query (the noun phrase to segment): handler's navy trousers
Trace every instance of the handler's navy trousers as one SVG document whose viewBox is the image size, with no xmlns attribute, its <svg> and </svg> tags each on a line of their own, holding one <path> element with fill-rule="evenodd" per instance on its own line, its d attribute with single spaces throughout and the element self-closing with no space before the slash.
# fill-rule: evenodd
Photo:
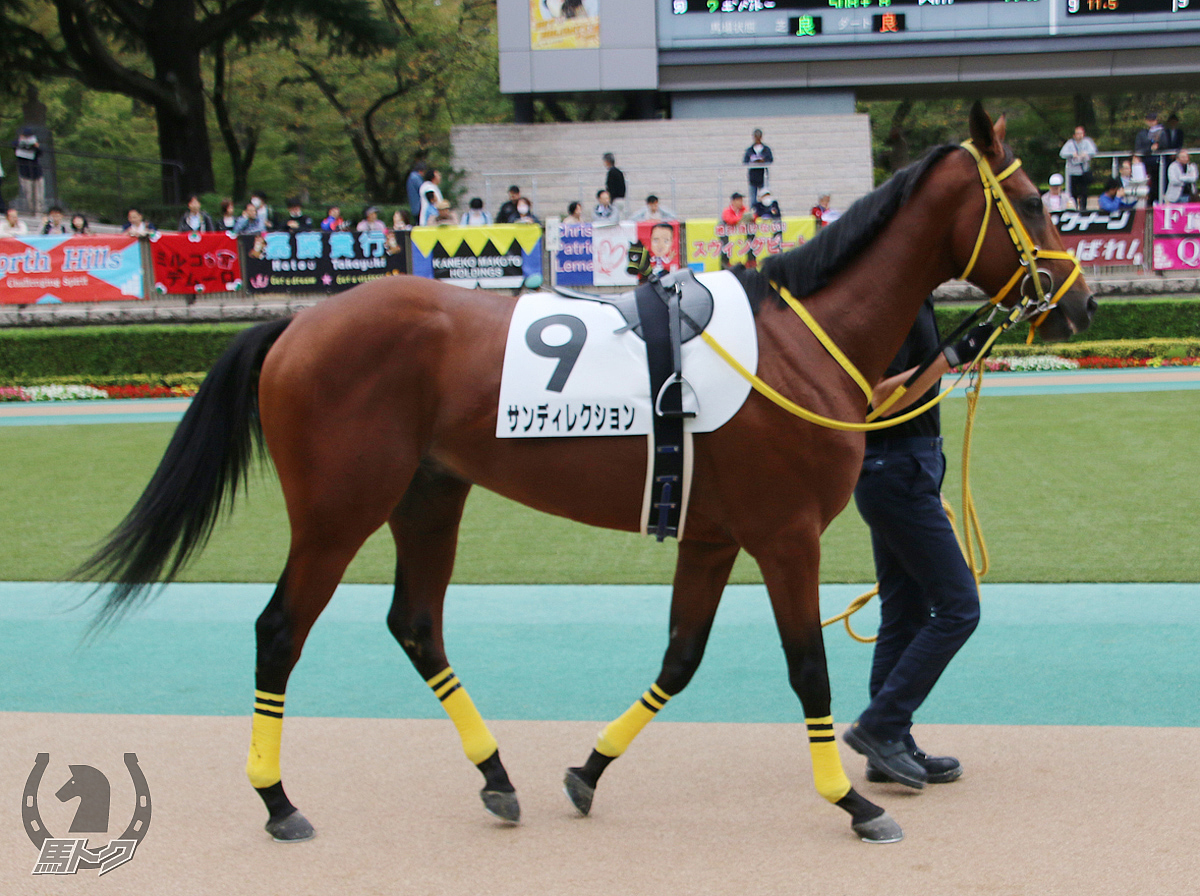
<svg viewBox="0 0 1200 896">
<path fill-rule="evenodd" d="M 881 445 L 867 447 L 862 472 L 855 491 L 856 506 L 870 529 L 880 593 L 881 621 L 870 680 L 870 704 L 858 721 L 877 737 L 887 741 L 908 740 L 914 712 L 923 703 L 947 665 L 977 626 L 980 617 L 977 587 L 941 503 L 940 490 L 946 466 L 940 438 L 895 438 Z"/>
</svg>

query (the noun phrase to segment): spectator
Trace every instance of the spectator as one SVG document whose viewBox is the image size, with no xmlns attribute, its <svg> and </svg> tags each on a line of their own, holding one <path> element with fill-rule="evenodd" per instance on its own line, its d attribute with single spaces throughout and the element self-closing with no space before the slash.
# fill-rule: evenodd
<svg viewBox="0 0 1200 896">
<path fill-rule="evenodd" d="M 567 215 L 563 218 L 563 223 L 568 224 L 579 224 L 583 223 L 581 215 L 582 207 L 580 201 L 572 201 L 568 207 Z"/>
<path fill-rule="evenodd" d="M 1119 178 L 1109 178 L 1104 185 L 1104 190 L 1098 201 L 1100 210 L 1111 215 L 1133 208 L 1136 204 L 1136 200 L 1126 198 Z"/>
<path fill-rule="evenodd" d="M 766 165 L 773 164 L 773 155 L 771 149 L 762 140 L 763 135 L 761 130 L 755 129 L 752 136 L 753 143 L 746 149 L 743 159 L 743 164 L 748 166 L 747 173 L 749 188 L 749 200 L 751 207 L 756 203 L 758 192 L 766 185 L 769 173 Z"/>
<path fill-rule="evenodd" d="M 513 223 L 517 217 L 516 206 L 517 202 L 520 197 L 520 189 L 518 185 L 511 185 L 508 189 L 508 198 L 501 206 L 496 215 L 495 222 L 499 224 L 506 224 Z"/>
<path fill-rule="evenodd" d="M 1191 202 L 1195 194 L 1198 173 L 1196 163 L 1190 161 L 1188 150 L 1180 149 L 1167 171 L 1167 187 L 1165 193 L 1165 200 L 1170 203 Z"/>
<path fill-rule="evenodd" d="M 268 203 L 268 196 L 264 192 L 258 190 L 252 191 L 250 202 L 254 205 L 257 216 L 261 222 L 263 231 L 274 229 L 274 219 L 273 212 Z"/>
<path fill-rule="evenodd" d="M 1175 153 L 1184 148 L 1185 142 L 1184 134 L 1180 126 L 1180 122 L 1177 114 L 1173 112 L 1167 118 L 1160 142 L 1160 150 Z"/>
<path fill-rule="evenodd" d="M 220 229 L 227 231 L 232 231 L 236 223 L 237 219 L 233 202 L 229 197 L 221 200 L 220 206 L 219 219 Z"/>
<path fill-rule="evenodd" d="M 202 209 L 200 197 L 196 193 L 188 196 L 187 209 L 180 217 L 176 228 L 180 232 L 208 232 L 216 229 L 211 216 Z"/>
<path fill-rule="evenodd" d="M 340 211 L 340 207 L 336 205 L 327 207 L 327 213 L 321 222 L 320 229 L 326 232 L 335 232 L 348 230 L 349 226 L 346 221 L 342 218 Z"/>
<path fill-rule="evenodd" d="M 607 172 L 605 182 L 605 188 L 609 194 L 611 203 L 615 209 L 617 219 L 623 218 L 625 213 L 626 183 L 623 173 L 615 164 L 615 157 L 613 153 L 609 152 L 603 155 L 602 159 Z"/>
<path fill-rule="evenodd" d="M 1134 154 L 1130 160 L 1130 174 L 1132 181 L 1140 185 L 1139 190 L 1139 196 L 1144 196 L 1148 194 L 1148 172 L 1143 159 L 1140 155 Z"/>
<path fill-rule="evenodd" d="M 827 192 L 822 192 L 819 196 L 816 204 L 810 209 L 810 214 L 815 220 L 815 225 L 818 230 L 833 220 L 829 216 L 830 210 L 831 194 Z"/>
<path fill-rule="evenodd" d="M 452 209 L 449 200 L 442 199 L 436 202 L 436 212 L 435 217 L 432 223 L 437 226 L 449 226 L 459 224 L 458 217 Z"/>
<path fill-rule="evenodd" d="M 485 226 L 491 224 L 491 217 L 484 209 L 483 200 L 479 197 L 474 197 L 470 200 L 468 210 L 462 217 L 461 224 L 465 226 Z"/>
<path fill-rule="evenodd" d="M 419 219 L 422 192 L 420 187 L 426 179 L 427 166 L 424 160 L 417 159 L 406 179 L 406 189 L 410 212 L 414 219 Z"/>
<path fill-rule="evenodd" d="M 1149 202 L 1160 201 L 1160 162 L 1158 153 L 1162 151 L 1163 128 L 1158 122 L 1157 112 L 1151 111 L 1145 114 L 1145 127 L 1137 132 L 1134 142 L 1133 152 L 1142 158 L 1147 171 Z"/>
<path fill-rule="evenodd" d="M 28 234 L 28 225 L 22 220 L 21 220 L 15 207 L 6 208 L 4 220 L 0 222 L 0 237 L 11 237 L 22 236 Z"/>
<path fill-rule="evenodd" d="M 290 197 L 287 201 L 289 216 L 284 223 L 284 229 L 294 233 L 311 231 L 315 227 L 312 218 L 304 213 L 299 197 Z"/>
<path fill-rule="evenodd" d="M 411 230 L 413 226 L 413 218 L 408 210 L 401 208 L 396 211 L 393 215 L 393 231 Z"/>
<path fill-rule="evenodd" d="M 234 224 L 232 232 L 239 235 L 246 234 L 253 235 L 265 232 L 266 228 L 258 213 L 259 208 L 252 200 L 247 202 L 243 211 Z"/>
<path fill-rule="evenodd" d="M 613 206 L 609 192 L 605 189 L 599 189 L 596 194 L 597 204 L 593 212 L 593 218 L 597 223 L 608 224 L 617 222 L 616 211 Z"/>
<path fill-rule="evenodd" d="M 764 189 L 753 206 L 752 211 L 755 220 L 764 219 L 780 220 L 782 216 L 780 208 L 769 189 Z"/>
<path fill-rule="evenodd" d="M 1073 137 L 1065 142 L 1060 151 L 1060 157 L 1066 160 L 1067 189 L 1070 195 L 1074 198 L 1077 208 L 1082 211 L 1087 210 L 1088 191 L 1092 180 L 1091 161 L 1097 151 L 1095 143 L 1087 136 L 1083 126 L 1077 126 L 1074 130 Z"/>
<path fill-rule="evenodd" d="M 1139 164 L 1140 178 L 1135 176 L 1135 171 L 1133 164 L 1134 160 L 1123 160 L 1119 166 L 1119 177 L 1126 196 L 1136 198 L 1140 206 L 1148 191 L 1145 176 L 1145 167 Z"/>
<path fill-rule="evenodd" d="M 1049 190 L 1041 196 L 1043 205 L 1048 212 L 1055 213 L 1074 208 L 1074 203 L 1068 195 L 1063 192 L 1064 178 L 1062 174 L 1054 173 L 1049 177 Z"/>
<path fill-rule="evenodd" d="M 526 197 L 521 197 L 517 203 L 517 220 L 513 223 L 532 224 L 541 224 L 540 220 L 532 213 L 531 204 Z"/>
<path fill-rule="evenodd" d="M 89 223 L 85 215 L 77 213 L 72 216 L 71 223 L 71 233 L 76 236 L 91 234 Z"/>
<path fill-rule="evenodd" d="M 436 168 L 430 168 L 427 172 L 426 180 L 420 186 L 420 195 L 422 200 L 417 218 L 417 223 L 423 226 L 431 224 L 437 213 L 436 203 L 444 198 L 440 190 L 441 174 Z"/>
<path fill-rule="evenodd" d="M 37 137 L 31 127 L 24 127 L 14 144 L 21 198 L 28 213 L 35 215 L 40 214 L 45 204 L 44 174 L 40 161 L 42 151 Z"/>
<path fill-rule="evenodd" d="M 730 205 L 725 208 L 721 214 L 721 219 L 724 224 L 731 227 L 738 226 L 749 213 L 745 206 L 743 193 L 734 192 L 730 198 Z"/>
<path fill-rule="evenodd" d="M 127 220 L 122 229 L 126 235 L 137 237 L 145 237 L 154 232 L 156 229 L 153 224 L 145 219 L 138 208 L 134 207 L 130 207 L 127 211 Z"/>
<path fill-rule="evenodd" d="M 359 233 L 374 232 L 379 232 L 383 233 L 387 232 L 387 228 L 383 221 L 379 219 L 377 206 L 369 206 L 364 211 L 364 218 L 358 222 L 356 229 Z"/>
<path fill-rule="evenodd" d="M 55 205 L 49 209 L 48 216 L 40 232 L 44 235 L 61 235 L 69 233 L 68 227 L 64 220 L 63 211 L 60 206 Z"/>
<path fill-rule="evenodd" d="M 651 193 L 646 199 L 645 207 L 634 215 L 631 220 L 638 221 L 645 221 L 649 220 L 660 221 L 670 221 L 677 220 L 676 215 L 661 204 L 659 198 Z"/>
</svg>

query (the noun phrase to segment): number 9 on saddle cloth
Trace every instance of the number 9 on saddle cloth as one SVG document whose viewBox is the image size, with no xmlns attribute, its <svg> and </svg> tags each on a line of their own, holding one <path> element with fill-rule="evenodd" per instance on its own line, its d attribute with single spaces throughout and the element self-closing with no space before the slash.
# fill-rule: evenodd
<svg viewBox="0 0 1200 896">
<path fill-rule="evenodd" d="M 749 393 L 749 384 L 696 336 L 707 330 L 749 370 L 757 369 L 757 343 L 753 315 L 741 286 L 729 271 L 696 275 L 685 269 L 649 282 L 630 293 L 608 296 L 557 289 L 558 295 L 539 293 L 522 296 L 512 316 L 504 359 L 496 435 L 505 438 L 647 435 L 652 440 L 642 515 L 642 530 L 661 539 L 682 534 L 691 475 L 691 433 L 714 431 L 735 415 Z"/>
</svg>

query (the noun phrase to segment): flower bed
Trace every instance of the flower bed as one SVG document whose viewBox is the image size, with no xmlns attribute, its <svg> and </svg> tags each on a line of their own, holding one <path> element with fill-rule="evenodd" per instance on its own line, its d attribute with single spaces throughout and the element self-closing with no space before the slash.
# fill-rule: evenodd
<svg viewBox="0 0 1200 896">
<path fill-rule="evenodd" d="M 69 401 L 88 400 L 192 397 L 197 390 L 189 386 L 142 385 L 48 385 L 17 387 L 0 387 L 0 401 L 15 402 L 44 401 Z"/>
</svg>

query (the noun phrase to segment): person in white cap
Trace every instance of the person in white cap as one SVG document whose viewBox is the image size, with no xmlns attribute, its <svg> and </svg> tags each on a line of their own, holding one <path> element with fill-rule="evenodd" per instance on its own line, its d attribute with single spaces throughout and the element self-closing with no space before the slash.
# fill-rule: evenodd
<svg viewBox="0 0 1200 896">
<path fill-rule="evenodd" d="M 1064 178 L 1062 174 L 1054 173 L 1049 177 L 1049 191 L 1042 195 L 1042 201 L 1045 208 L 1052 213 L 1075 208 L 1075 203 L 1069 195 L 1063 192 Z"/>
<path fill-rule="evenodd" d="M 758 200 L 754 205 L 752 210 L 755 220 L 762 218 L 781 220 L 782 216 L 778 203 L 769 190 L 764 190 L 758 194 Z"/>
</svg>

